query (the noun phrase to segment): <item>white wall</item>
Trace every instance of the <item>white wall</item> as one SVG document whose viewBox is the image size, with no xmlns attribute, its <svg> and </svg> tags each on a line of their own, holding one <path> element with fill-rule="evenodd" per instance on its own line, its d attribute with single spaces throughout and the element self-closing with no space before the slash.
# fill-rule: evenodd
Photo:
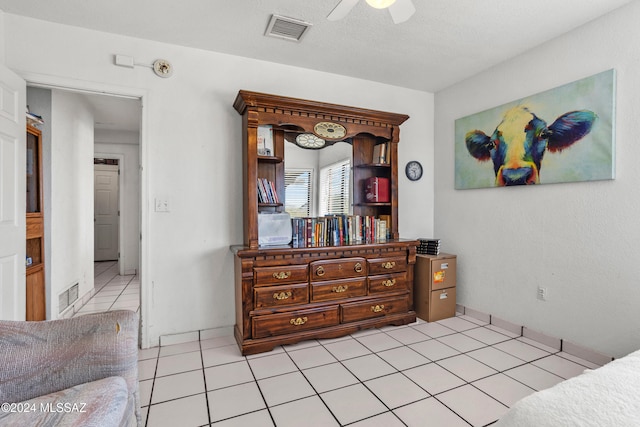
<svg viewBox="0 0 640 427">
<path fill-rule="evenodd" d="M 640 146 L 637 142 L 637 123 L 640 110 L 640 54 L 639 3 L 634 3 L 544 45 L 436 94 L 435 199 L 435 229 L 446 250 L 458 254 L 458 303 L 607 354 L 621 357 L 640 346 L 640 261 L 640 222 L 637 218 L 640 210 L 640 189 L 637 178 L 637 160 L 640 156 Z M 454 123 L 455 119 L 592 75 L 613 68 L 617 70 L 616 180 L 608 181 L 475 190 L 454 190 Z M 549 289 L 548 301 L 542 302 L 535 299 L 538 285 Z"/>
<path fill-rule="evenodd" d="M 148 231 L 143 227 L 143 239 L 148 242 L 148 266 L 142 263 L 143 333 L 148 327 L 148 337 L 143 336 L 143 344 L 156 345 L 161 335 L 232 325 L 234 321 L 233 266 L 229 245 L 242 242 L 241 193 L 241 118 L 231 106 L 239 89 L 244 89 L 406 114 L 412 117 L 401 127 L 400 168 L 410 159 L 420 159 L 428 173 L 420 182 L 410 183 L 403 176 L 399 186 L 400 234 L 407 237 L 431 235 L 433 231 L 433 94 L 304 69 L 91 31 L 5 14 L 6 65 L 29 79 L 62 80 L 78 84 L 145 93 L 143 139 L 143 188 L 148 188 L 148 194 L 143 194 L 143 213 L 148 207 Z M 170 79 L 157 78 L 147 67 L 127 68 L 113 66 L 113 54 L 132 55 L 138 63 L 151 63 L 158 58 L 170 59 L 176 69 Z M 168 199 L 170 213 L 155 213 L 151 211 L 154 198 Z"/>
<path fill-rule="evenodd" d="M 51 256 L 46 261 L 47 268 L 51 269 L 51 317 L 55 319 L 58 315 L 58 294 L 76 283 L 79 283 L 79 295 L 82 296 L 94 287 L 93 264 L 93 165 L 94 120 L 90 108 L 79 95 L 62 91 L 52 91 L 51 104 Z"/>
<path fill-rule="evenodd" d="M 120 190 L 120 231 L 120 271 L 126 274 L 134 274 L 139 268 L 140 214 L 139 143 L 139 132 L 96 130 L 94 150 L 95 157 L 121 158 L 120 171 L 120 180 L 122 184 Z"/>
</svg>

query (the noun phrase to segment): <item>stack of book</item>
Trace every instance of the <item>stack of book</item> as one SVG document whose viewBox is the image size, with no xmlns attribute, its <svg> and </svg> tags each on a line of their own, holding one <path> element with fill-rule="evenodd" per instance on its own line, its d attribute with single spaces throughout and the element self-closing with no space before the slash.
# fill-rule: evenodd
<svg viewBox="0 0 640 427">
<path fill-rule="evenodd" d="M 417 254 L 439 255 L 440 251 L 440 239 L 436 239 L 418 238 L 419 244 L 417 248 Z"/>
<path fill-rule="evenodd" d="M 386 241 L 388 237 L 387 220 L 371 216 L 349 215 L 330 215 L 323 217 L 292 218 L 292 242 L 294 248 L 301 247 L 333 246 Z"/>
<path fill-rule="evenodd" d="M 276 191 L 273 182 L 267 180 L 263 178 L 258 178 L 257 186 L 258 194 L 258 202 L 266 204 L 279 204 L 280 202 Z"/>
</svg>

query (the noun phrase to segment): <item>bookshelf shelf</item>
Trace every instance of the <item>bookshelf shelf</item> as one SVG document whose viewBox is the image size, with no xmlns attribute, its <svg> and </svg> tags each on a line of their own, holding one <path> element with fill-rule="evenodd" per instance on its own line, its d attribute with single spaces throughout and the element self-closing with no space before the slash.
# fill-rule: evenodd
<svg viewBox="0 0 640 427">
<path fill-rule="evenodd" d="M 371 163 L 367 164 L 361 164 L 354 166 L 357 168 L 391 168 L 391 166 L 390 164 L 374 163 Z"/>
<path fill-rule="evenodd" d="M 282 157 L 272 156 L 268 156 L 258 155 L 257 158 L 259 161 L 269 163 L 279 163 L 283 161 L 283 159 Z"/>
</svg>

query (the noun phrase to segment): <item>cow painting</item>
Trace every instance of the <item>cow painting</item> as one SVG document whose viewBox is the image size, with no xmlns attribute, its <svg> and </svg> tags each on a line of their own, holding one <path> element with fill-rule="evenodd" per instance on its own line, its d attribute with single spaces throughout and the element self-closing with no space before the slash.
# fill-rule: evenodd
<svg viewBox="0 0 640 427">
<path fill-rule="evenodd" d="M 496 186 L 506 186 L 536 184 L 540 183 L 541 163 L 546 151 L 553 153 L 562 151 L 589 134 L 597 118 L 594 112 L 586 110 L 568 112 L 560 116 L 550 125 L 523 105 L 519 105 L 512 108 L 505 113 L 502 120 L 490 136 L 479 130 L 473 130 L 465 134 L 465 142 L 468 152 L 481 163 L 492 159 Z"/>
</svg>

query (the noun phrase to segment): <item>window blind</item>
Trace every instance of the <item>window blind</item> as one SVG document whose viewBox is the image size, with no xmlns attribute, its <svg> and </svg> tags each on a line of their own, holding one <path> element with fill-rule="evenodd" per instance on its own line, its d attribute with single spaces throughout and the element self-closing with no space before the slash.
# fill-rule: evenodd
<svg viewBox="0 0 640 427">
<path fill-rule="evenodd" d="M 348 158 L 321 168 L 320 173 L 320 216 L 331 215 L 349 214 L 350 202 L 349 196 L 350 192 L 350 160 Z"/>
<path fill-rule="evenodd" d="M 311 216 L 312 209 L 311 202 L 313 169 L 285 169 L 285 210 L 292 217 L 307 217 Z"/>
</svg>

